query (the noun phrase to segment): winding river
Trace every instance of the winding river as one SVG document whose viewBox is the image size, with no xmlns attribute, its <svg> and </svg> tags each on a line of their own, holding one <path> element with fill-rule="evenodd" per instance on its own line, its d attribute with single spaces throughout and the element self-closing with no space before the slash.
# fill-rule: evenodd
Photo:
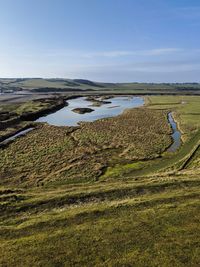
<svg viewBox="0 0 200 267">
<path fill-rule="evenodd" d="M 172 136 L 173 142 L 171 146 L 169 147 L 167 151 L 169 152 L 173 152 L 177 151 L 177 150 L 181 145 L 181 133 L 178 129 L 177 124 L 174 120 L 172 113 L 171 111 L 168 115 L 168 120 L 171 125 L 173 132 Z"/>
</svg>

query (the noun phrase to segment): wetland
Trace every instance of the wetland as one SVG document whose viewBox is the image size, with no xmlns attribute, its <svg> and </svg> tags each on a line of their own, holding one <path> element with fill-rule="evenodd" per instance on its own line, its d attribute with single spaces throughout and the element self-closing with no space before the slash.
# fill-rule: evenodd
<svg viewBox="0 0 200 267">
<path fill-rule="evenodd" d="M 76 98 L 67 100 L 67 106 L 66 106 L 59 110 L 46 116 L 40 117 L 36 122 L 46 122 L 51 125 L 60 126 L 77 126 L 79 122 L 84 121 L 90 122 L 99 119 L 117 116 L 122 113 L 125 109 L 132 108 L 140 107 L 144 105 L 144 98 L 140 97 L 126 96 L 116 96 L 111 98 L 110 98 L 108 103 L 104 102 L 99 106 L 94 106 L 93 103 L 94 99 L 100 101 L 98 96 L 97 98 L 80 97 Z M 76 114 L 72 111 L 75 109 L 87 109 L 92 107 L 92 113 L 82 114 Z"/>
<path fill-rule="evenodd" d="M 199 258 L 198 239 L 199 227 L 200 145 L 200 108 L 198 96 L 150 96 L 140 97 L 111 95 L 103 99 L 102 96 L 89 98 L 85 96 L 71 99 L 44 101 L 38 100 L 15 105 L 2 106 L 3 119 L 7 118 L 4 112 L 11 112 L 12 119 L 19 115 L 51 109 L 47 112 L 37 113 L 37 118 L 30 116 L 31 120 L 21 121 L 15 125 L 10 125 L 1 131 L 11 135 L 7 145 L 0 149 L 0 194 L 1 224 L 0 265 L 7 266 L 34 266 L 65 266 L 90 266 L 90 263 L 97 266 L 162 266 L 165 258 L 165 266 L 198 266 Z M 76 108 L 91 108 L 95 110 L 91 113 L 79 114 L 71 111 Z M 62 104 L 58 109 L 53 109 L 58 102 Z M 11 134 L 17 130 L 17 135 Z"/>
</svg>

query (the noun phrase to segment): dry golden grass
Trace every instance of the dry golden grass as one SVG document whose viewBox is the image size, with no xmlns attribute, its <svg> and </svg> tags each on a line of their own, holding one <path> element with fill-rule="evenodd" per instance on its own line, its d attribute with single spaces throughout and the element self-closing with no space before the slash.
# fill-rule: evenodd
<svg viewBox="0 0 200 267">
<path fill-rule="evenodd" d="M 12 143 L 5 149 L 0 151 L 1 162 L 0 163 L 1 184 L 20 184 L 25 186 L 32 185 L 42 185 L 45 183 L 66 183 L 88 181 L 96 180 L 106 166 L 141 159 L 151 159 L 157 157 L 170 145 L 171 141 L 170 135 L 171 131 L 165 111 L 154 111 L 143 109 L 133 109 L 125 112 L 121 115 L 114 118 L 103 119 L 90 123 L 85 123 L 78 127 L 57 127 L 43 124 L 25 136 L 18 139 Z"/>
</svg>

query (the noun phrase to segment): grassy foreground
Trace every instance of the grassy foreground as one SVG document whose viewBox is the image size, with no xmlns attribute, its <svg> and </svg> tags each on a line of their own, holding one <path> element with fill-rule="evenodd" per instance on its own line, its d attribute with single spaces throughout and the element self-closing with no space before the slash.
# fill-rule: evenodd
<svg viewBox="0 0 200 267">
<path fill-rule="evenodd" d="M 160 179 L 158 177 L 139 181 L 133 181 L 125 183 L 121 182 L 74 187 L 63 187 L 58 189 L 42 191 L 38 190 L 22 192 L 15 191 L 9 192 L 2 191 L 2 197 L 5 205 L 1 213 L 1 266 L 8 266 L 198 266 L 200 258 L 199 240 L 200 236 L 199 225 L 200 218 L 199 191 L 200 180 L 195 177 L 167 177 Z"/>
<path fill-rule="evenodd" d="M 178 267 L 199 266 L 200 258 L 200 143 L 198 115 L 199 109 L 198 98 L 186 97 L 150 97 L 148 101 L 148 107 L 126 112 L 122 115 L 117 117 L 84 124 L 79 128 L 56 127 L 43 125 L 21 138 L 12 143 L 5 149 L 0 151 L 0 166 L 1 178 L 0 197 L 1 201 L 0 226 L 0 266 L 48 266 L 113 266 Z M 170 129 L 166 119 L 166 114 L 169 110 L 173 111 L 184 138 L 182 147 L 173 155 L 163 152 L 170 143 L 169 135 Z M 102 167 L 108 167 L 107 172 L 103 169 L 103 175 L 97 176 Z"/>
</svg>

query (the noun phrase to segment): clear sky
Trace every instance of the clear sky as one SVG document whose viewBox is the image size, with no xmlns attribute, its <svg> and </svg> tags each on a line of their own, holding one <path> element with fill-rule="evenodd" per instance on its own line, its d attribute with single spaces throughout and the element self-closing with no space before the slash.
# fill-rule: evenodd
<svg viewBox="0 0 200 267">
<path fill-rule="evenodd" d="M 200 0 L 0 0 L 0 77 L 52 77 L 75 78 L 84 78 L 98 81 L 123 82 L 200 82 Z"/>
</svg>

